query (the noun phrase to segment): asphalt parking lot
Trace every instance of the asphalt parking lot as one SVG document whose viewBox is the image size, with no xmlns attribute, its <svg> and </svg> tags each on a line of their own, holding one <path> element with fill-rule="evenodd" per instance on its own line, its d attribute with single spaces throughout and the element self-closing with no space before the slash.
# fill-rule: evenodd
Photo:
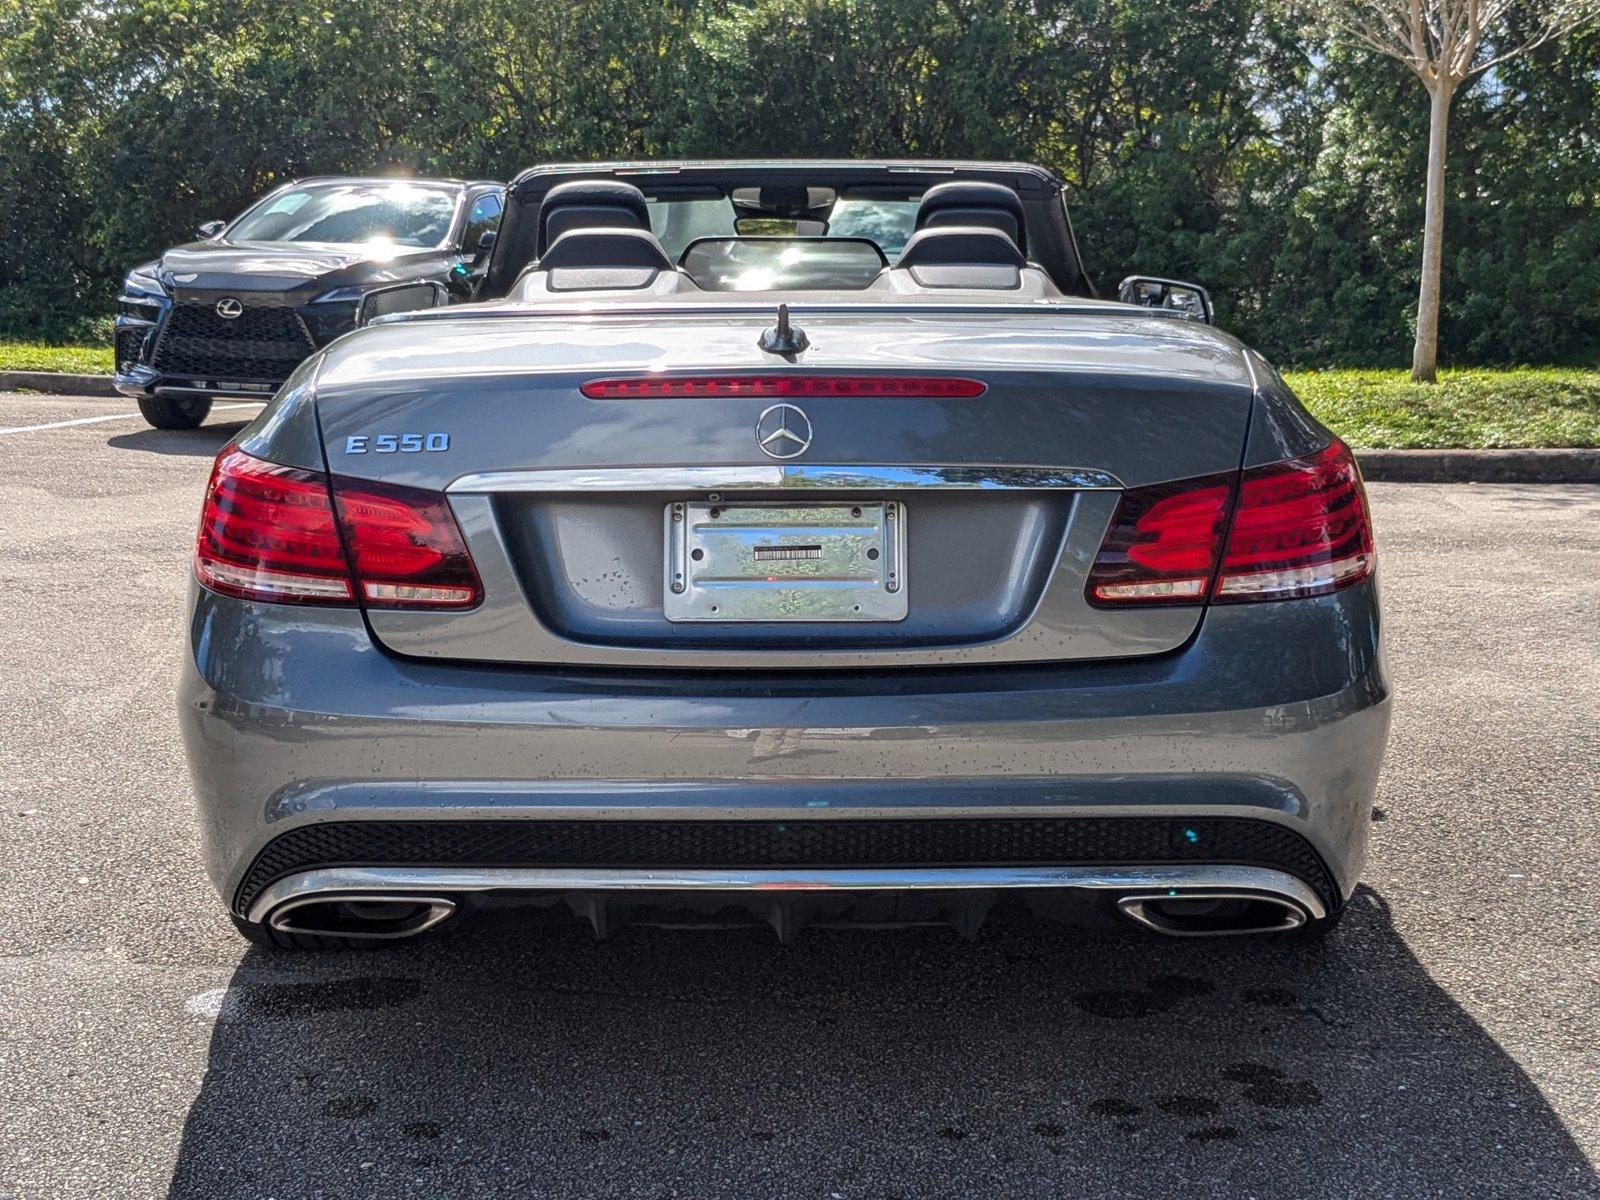
<svg viewBox="0 0 1600 1200">
<path fill-rule="evenodd" d="M 1321 947 L 1287 940 L 1176 942 L 1023 921 L 993 923 L 972 943 L 947 930 L 806 932 L 790 947 L 763 931 L 629 930 L 602 944 L 576 924 L 531 929 L 511 915 L 390 951 L 316 956 L 270 954 L 238 940 L 202 874 L 172 698 L 193 525 L 210 458 L 253 408 L 223 410 L 192 434 L 148 430 L 125 401 L 0 395 L 0 1197 L 391 1197 L 1568 1197 L 1600 1192 L 1600 487 L 1372 485 L 1398 703 L 1366 882 L 1344 927 Z"/>
</svg>

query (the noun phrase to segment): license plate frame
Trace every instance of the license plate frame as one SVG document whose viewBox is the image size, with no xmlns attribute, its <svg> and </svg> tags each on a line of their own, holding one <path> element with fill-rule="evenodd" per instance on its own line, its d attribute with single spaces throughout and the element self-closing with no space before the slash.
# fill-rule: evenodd
<svg viewBox="0 0 1600 1200">
<path fill-rule="evenodd" d="M 744 623 L 878 623 L 904 620 L 909 610 L 905 562 L 907 533 L 905 505 L 897 501 L 863 499 L 818 501 L 674 501 L 665 507 L 664 615 L 669 622 Z"/>
</svg>

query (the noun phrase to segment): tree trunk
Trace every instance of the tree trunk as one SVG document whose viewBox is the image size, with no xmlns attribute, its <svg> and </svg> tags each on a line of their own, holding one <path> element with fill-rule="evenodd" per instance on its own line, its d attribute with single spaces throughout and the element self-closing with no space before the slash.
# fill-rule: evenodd
<svg viewBox="0 0 1600 1200">
<path fill-rule="evenodd" d="M 1435 383 L 1437 372 L 1437 340 L 1441 285 L 1444 212 L 1444 180 L 1449 110 L 1456 84 L 1442 74 L 1433 81 L 1431 92 L 1429 149 L 1428 154 L 1422 267 L 1411 378 L 1417 382 Z"/>
</svg>

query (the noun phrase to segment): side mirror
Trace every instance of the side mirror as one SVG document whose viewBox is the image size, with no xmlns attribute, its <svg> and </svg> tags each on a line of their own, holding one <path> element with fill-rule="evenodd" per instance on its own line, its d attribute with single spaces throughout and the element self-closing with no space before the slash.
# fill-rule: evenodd
<svg viewBox="0 0 1600 1200">
<path fill-rule="evenodd" d="M 227 222 L 220 220 L 211 220 L 198 226 L 197 231 L 200 237 L 208 240 L 216 237 L 226 228 Z"/>
<path fill-rule="evenodd" d="M 398 284 L 369 291 L 362 298 L 357 312 L 356 325 L 362 327 L 381 317 L 407 312 L 442 307 L 449 302 L 447 287 L 440 283 L 428 281 Z"/>
<path fill-rule="evenodd" d="M 491 230 L 485 230 L 478 238 L 474 253 L 474 262 L 480 262 L 489 255 L 497 240 L 497 231 Z"/>
<path fill-rule="evenodd" d="M 1209 324 L 1214 324 L 1212 303 L 1207 290 L 1197 284 L 1179 280 L 1141 276 L 1129 276 L 1119 284 L 1118 298 L 1121 302 L 1170 311 L 1185 318 Z"/>
</svg>

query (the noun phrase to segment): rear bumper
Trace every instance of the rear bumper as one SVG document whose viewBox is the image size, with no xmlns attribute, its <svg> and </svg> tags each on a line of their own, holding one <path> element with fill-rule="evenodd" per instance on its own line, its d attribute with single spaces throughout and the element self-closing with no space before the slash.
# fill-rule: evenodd
<svg viewBox="0 0 1600 1200">
<path fill-rule="evenodd" d="M 1178 871 L 1208 887 L 1244 886 L 1231 870 L 1275 872 L 1314 898 L 1307 911 L 1336 908 L 1358 880 L 1389 715 L 1374 588 L 1369 584 L 1326 598 L 1213 609 L 1184 649 L 1154 658 L 1047 667 L 750 675 L 501 668 L 403 660 L 375 648 L 359 613 L 253 604 L 195 590 L 180 702 L 184 736 L 202 815 L 207 869 L 226 902 L 251 919 L 305 889 L 421 871 L 424 884 L 453 890 L 1155 887 Z"/>
</svg>

